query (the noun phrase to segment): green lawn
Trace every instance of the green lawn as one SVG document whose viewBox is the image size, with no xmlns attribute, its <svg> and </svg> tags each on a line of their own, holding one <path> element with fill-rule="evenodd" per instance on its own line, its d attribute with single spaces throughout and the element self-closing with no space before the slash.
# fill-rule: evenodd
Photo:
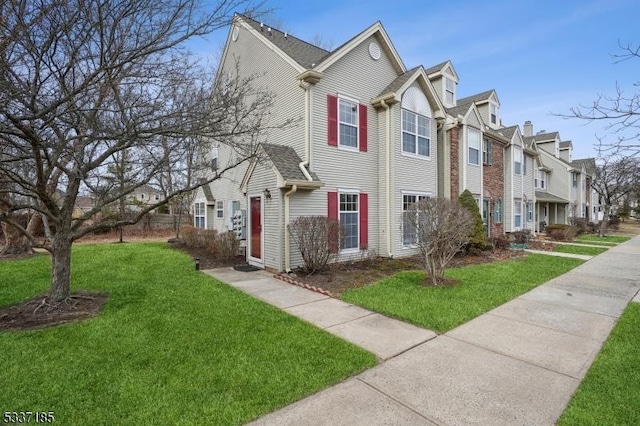
<svg viewBox="0 0 640 426">
<path fill-rule="evenodd" d="M 448 270 L 445 276 L 460 280 L 460 284 L 450 287 L 427 287 L 422 284 L 425 278 L 424 272 L 418 271 L 403 272 L 369 286 L 344 292 L 342 297 L 344 300 L 378 312 L 440 332 L 445 332 L 478 316 L 483 313 L 508 301 L 545 282 L 574 268 L 584 262 L 578 259 L 556 257 L 536 254 L 530 254 L 525 257 L 496 263 L 476 265 Z"/>
<path fill-rule="evenodd" d="M 588 247 L 576 245 L 556 245 L 553 251 L 555 252 L 577 254 L 594 256 L 602 253 L 608 250 L 607 248 L 603 247 Z"/>
<path fill-rule="evenodd" d="M 640 304 L 631 303 L 626 309 L 600 353 L 559 421 L 559 425 L 640 425 L 640 352 L 637 345 L 640 340 Z"/>
<path fill-rule="evenodd" d="M 617 244 L 625 242 L 630 240 L 630 237 L 620 236 L 608 236 L 600 237 L 594 234 L 581 234 L 576 239 L 577 242 L 592 243 L 612 243 Z"/>
<path fill-rule="evenodd" d="M 75 247 L 73 253 L 73 288 L 109 292 L 110 298 L 99 317 L 85 321 L 36 331 L 0 333 L 0 361 L 1 407 L 3 411 L 54 411 L 56 422 L 65 424 L 240 424 L 315 392 L 375 364 L 373 355 L 194 270 L 192 261 L 185 255 L 162 244 L 123 244 L 119 245 L 84 245 Z M 12 304 L 47 290 L 50 264 L 48 257 L 43 255 L 21 261 L 0 261 L 0 307 Z"/>
</svg>

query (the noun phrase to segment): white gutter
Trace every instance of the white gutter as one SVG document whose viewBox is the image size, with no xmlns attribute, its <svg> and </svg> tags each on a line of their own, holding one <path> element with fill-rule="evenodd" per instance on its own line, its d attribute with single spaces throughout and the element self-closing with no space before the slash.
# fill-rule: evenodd
<svg viewBox="0 0 640 426">
<path fill-rule="evenodd" d="M 289 191 L 284 194 L 284 201 L 285 231 L 284 233 L 285 239 L 284 243 L 285 269 L 286 274 L 291 272 L 290 249 L 290 233 L 288 228 L 290 221 L 290 195 L 293 195 L 297 190 L 297 185 L 293 185 Z"/>
<path fill-rule="evenodd" d="M 386 157 L 385 159 L 386 163 L 385 170 L 386 174 L 385 179 L 385 193 L 386 203 L 385 208 L 386 230 L 387 228 L 386 237 L 386 245 L 388 257 L 393 257 L 392 243 L 391 238 L 391 116 L 390 107 L 383 98 L 380 103 L 386 110 L 386 133 L 385 137 L 386 141 Z"/>
<path fill-rule="evenodd" d="M 305 160 L 299 163 L 299 168 L 305 177 L 309 181 L 313 181 L 313 179 L 310 175 L 307 169 L 309 165 L 311 156 L 310 119 L 311 101 L 310 90 L 311 84 L 300 80 L 299 85 L 305 92 L 305 124 L 304 122 L 305 130 Z"/>
</svg>

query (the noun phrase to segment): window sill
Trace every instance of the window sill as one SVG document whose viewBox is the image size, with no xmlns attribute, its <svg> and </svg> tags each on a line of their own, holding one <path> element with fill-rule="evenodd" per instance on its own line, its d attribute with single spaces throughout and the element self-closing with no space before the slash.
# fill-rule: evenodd
<svg viewBox="0 0 640 426">
<path fill-rule="evenodd" d="M 340 250 L 339 254 L 342 255 L 347 255 L 356 254 L 360 253 L 361 249 L 359 248 L 351 248 L 347 249 L 344 249 Z"/>
<path fill-rule="evenodd" d="M 416 159 L 423 160 L 431 161 L 431 156 L 425 156 L 417 154 L 401 151 L 401 155 L 404 157 L 412 158 Z"/>
<path fill-rule="evenodd" d="M 338 145 L 337 148 L 342 151 L 352 152 L 356 153 L 361 152 L 359 149 L 359 147 L 352 147 L 348 146 Z"/>
<path fill-rule="evenodd" d="M 468 162 L 467 164 L 470 166 L 476 167 L 480 167 L 480 164 L 472 163 Z"/>
</svg>

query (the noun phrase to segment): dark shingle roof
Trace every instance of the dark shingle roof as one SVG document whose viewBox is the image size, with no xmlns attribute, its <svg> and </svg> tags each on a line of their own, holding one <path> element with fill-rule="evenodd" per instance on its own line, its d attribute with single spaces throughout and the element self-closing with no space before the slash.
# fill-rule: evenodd
<svg viewBox="0 0 640 426">
<path fill-rule="evenodd" d="M 489 128 L 485 129 L 485 133 L 491 135 L 496 135 L 499 137 L 508 139 L 510 141 L 515 133 L 518 127 L 519 126 L 515 125 L 514 126 L 506 127 L 498 129 L 491 129 Z"/>
<path fill-rule="evenodd" d="M 407 71 L 399 76 L 392 82 L 381 92 L 379 96 L 389 93 L 395 92 L 401 88 L 415 73 L 420 67 L 419 66 Z"/>
<path fill-rule="evenodd" d="M 523 136 L 523 141 L 526 147 L 531 148 L 535 139 L 535 137 L 533 136 Z"/>
<path fill-rule="evenodd" d="M 249 24 L 256 30 L 260 32 L 274 44 L 299 64 L 306 68 L 312 68 L 314 64 L 318 64 L 331 52 L 297 38 L 289 34 L 285 37 L 285 33 L 265 24 L 261 28 L 261 23 L 243 15 L 239 15 L 243 20 Z M 267 30 L 271 28 L 270 32 Z"/>
<path fill-rule="evenodd" d="M 462 103 L 458 101 L 456 106 L 455 107 L 447 108 L 446 111 L 450 116 L 456 117 L 459 115 L 465 115 L 468 111 L 472 104 L 472 102 L 466 102 Z"/>
<path fill-rule="evenodd" d="M 544 142 L 548 141 L 552 141 L 559 137 L 559 133 L 557 131 L 555 132 L 540 133 L 533 136 L 535 139 L 536 143 Z"/>
<path fill-rule="evenodd" d="M 463 103 L 474 103 L 482 101 L 488 100 L 491 95 L 495 90 L 492 89 L 487 91 L 470 96 L 464 98 L 458 99 L 458 104 Z"/>
<path fill-rule="evenodd" d="M 449 61 L 449 60 L 443 62 L 433 66 L 426 69 L 425 70 L 426 74 L 429 75 L 442 70 L 444 67 Z"/>
<path fill-rule="evenodd" d="M 213 196 L 210 186 L 207 184 L 206 184 L 202 186 L 202 189 L 206 199 L 207 203 L 211 203 L 215 202 L 215 198 Z"/>
<path fill-rule="evenodd" d="M 578 159 L 574 160 L 571 164 L 571 166 L 577 169 L 579 169 L 584 165 L 587 173 L 591 174 L 595 171 L 596 165 L 595 158 L 586 158 L 584 159 Z"/>
<path fill-rule="evenodd" d="M 302 160 L 292 147 L 273 144 L 262 144 L 264 151 L 284 180 L 307 180 L 299 167 L 299 164 Z M 310 172 L 310 175 L 315 182 L 320 180 L 314 172 Z"/>
<path fill-rule="evenodd" d="M 572 146 L 572 142 L 570 141 L 562 141 L 561 143 L 560 141 L 559 147 L 560 149 L 573 148 Z"/>
</svg>

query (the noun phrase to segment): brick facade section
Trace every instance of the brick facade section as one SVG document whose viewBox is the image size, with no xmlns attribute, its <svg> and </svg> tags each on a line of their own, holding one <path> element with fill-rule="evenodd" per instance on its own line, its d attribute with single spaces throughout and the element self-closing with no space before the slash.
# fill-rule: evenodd
<svg viewBox="0 0 640 426">
<path fill-rule="evenodd" d="M 451 198 L 456 199 L 460 195 L 459 178 L 459 172 L 460 174 L 459 165 L 459 127 L 454 127 L 449 131 L 450 141 L 450 167 L 451 189 Z"/>
<path fill-rule="evenodd" d="M 490 194 L 491 197 L 489 205 L 490 211 L 489 219 L 491 228 L 490 235 L 492 238 L 504 234 L 504 226 L 503 222 L 495 223 L 494 219 L 494 203 L 498 200 L 503 200 L 503 213 L 504 211 L 504 195 L 505 191 L 504 184 L 505 177 L 504 164 L 504 153 L 505 143 L 492 138 L 484 134 L 484 138 L 491 140 L 492 144 L 493 160 L 492 165 L 483 164 L 483 186 L 485 195 Z"/>
</svg>

